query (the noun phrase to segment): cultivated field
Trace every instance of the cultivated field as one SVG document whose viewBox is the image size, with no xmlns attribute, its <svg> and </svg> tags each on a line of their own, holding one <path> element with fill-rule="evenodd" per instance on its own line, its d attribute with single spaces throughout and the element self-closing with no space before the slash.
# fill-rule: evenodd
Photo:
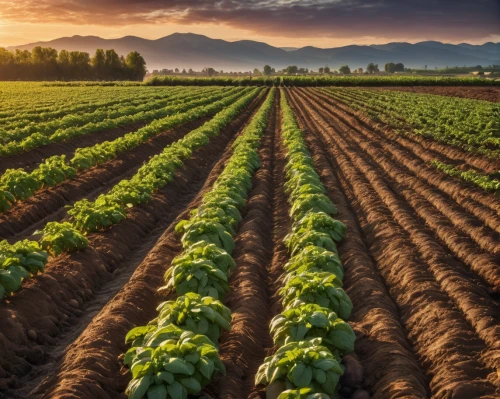
<svg viewBox="0 0 500 399">
<path fill-rule="evenodd" d="M 207 399 L 290 398 L 318 399 L 417 398 L 463 399 L 500 397 L 500 87 L 297 87 L 233 86 L 51 85 L 13 83 L 0 85 L 0 239 L 0 359 L 0 398 L 184 398 L 199 395 Z"/>
</svg>

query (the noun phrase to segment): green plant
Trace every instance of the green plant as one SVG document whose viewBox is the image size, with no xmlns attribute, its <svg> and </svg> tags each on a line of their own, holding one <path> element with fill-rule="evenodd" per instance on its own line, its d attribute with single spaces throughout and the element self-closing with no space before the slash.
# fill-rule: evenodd
<svg viewBox="0 0 500 399">
<path fill-rule="evenodd" d="M 231 311 L 219 301 L 211 297 L 203 297 L 194 293 L 187 293 L 174 300 L 164 302 L 159 305 L 157 309 L 159 312 L 158 318 L 154 320 L 149 324 L 155 324 L 160 328 L 173 324 L 196 334 L 206 335 L 212 342 L 217 343 L 220 335 L 221 329 L 230 330 L 231 315 Z"/>
<path fill-rule="evenodd" d="M 315 304 L 303 304 L 284 311 L 280 314 L 274 317 L 270 325 L 271 334 L 272 334 L 275 345 L 282 346 L 291 342 L 297 342 L 319 337 L 326 346 L 333 352 L 337 351 L 341 355 L 352 352 L 354 348 L 355 335 L 351 327 L 328 308 L 325 308 Z"/>
<path fill-rule="evenodd" d="M 344 368 L 340 363 L 340 359 L 330 351 L 327 347 L 323 346 L 321 338 L 316 338 L 311 340 L 296 342 L 292 342 L 281 347 L 273 355 L 266 358 L 256 374 L 256 385 L 261 384 L 270 384 L 277 380 L 284 380 L 286 388 L 290 390 L 294 390 L 298 388 L 310 388 L 311 392 L 332 395 L 336 393 L 340 377 L 344 372 Z"/>
<path fill-rule="evenodd" d="M 303 302 L 316 304 L 331 309 L 340 317 L 345 320 L 348 319 L 352 310 L 352 303 L 349 298 L 341 287 L 342 283 L 335 275 L 327 272 L 315 273 L 305 272 L 299 275 L 291 276 L 286 280 L 286 285 L 279 291 L 283 299 L 283 306 L 287 309 L 294 307 L 297 300 Z"/>
<path fill-rule="evenodd" d="M 17 200 L 24 200 L 32 196 L 40 187 L 40 183 L 22 169 L 8 169 L 0 179 L 0 187 L 3 187 L 4 191 L 11 193 Z"/>
<path fill-rule="evenodd" d="M 112 196 L 102 195 L 93 202 L 91 202 L 86 199 L 81 200 L 75 203 L 72 208 L 67 213 L 72 216 L 73 224 L 76 229 L 84 233 L 93 232 L 104 230 L 121 221 L 126 219 L 126 212 L 122 205 L 118 204 Z"/>
<path fill-rule="evenodd" d="M 15 197 L 8 191 L 4 190 L 0 188 L 0 213 L 8 211 L 11 208 L 15 201 Z"/>
<path fill-rule="evenodd" d="M 49 252 L 53 256 L 57 256 L 62 253 L 71 252 L 83 249 L 88 246 L 88 239 L 74 227 L 71 223 L 67 222 L 62 223 L 56 222 L 49 222 L 42 231 L 37 231 L 36 234 L 42 234 L 40 241 L 40 245 L 44 250 Z"/>
<path fill-rule="evenodd" d="M 127 388 L 126 393 L 130 399 L 140 399 L 147 395 L 148 398 L 188 399 L 188 395 L 198 395 L 216 373 L 225 373 L 225 369 L 219 357 L 218 351 L 211 340 L 203 335 L 197 335 L 192 332 L 183 330 L 173 325 L 164 328 L 148 330 L 141 327 L 131 330 L 125 340 L 136 344 L 141 341 L 141 346 L 134 346 L 127 353 L 125 357 L 125 364 L 129 366 L 133 377 Z"/>
<path fill-rule="evenodd" d="M 182 295 L 190 292 L 197 293 L 202 296 L 210 296 L 216 299 L 222 298 L 225 293 L 229 292 L 229 287 L 227 275 L 221 270 L 215 267 L 214 263 L 205 259 L 198 259 L 194 260 L 185 260 L 176 264 L 169 269 L 165 276 L 167 284 L 165 288 L 175 288 L 176 292 Z"/>
<path fill-rule="evenodd" d="M 338 277 L 339 281 L 343 279 L 343 267 L 338 254 L 313 245 L 306 247 L 295 256 L 293 257 L 285 264 L 284 269 L 289 275 L 292 274 L 296 275 L 305 272 L 328 272 L 333 274 Z"/>
</svg>

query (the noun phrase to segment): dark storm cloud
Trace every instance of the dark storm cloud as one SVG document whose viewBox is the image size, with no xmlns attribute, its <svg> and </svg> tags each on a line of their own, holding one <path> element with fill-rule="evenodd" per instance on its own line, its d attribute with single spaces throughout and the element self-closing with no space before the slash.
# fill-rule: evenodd
<svg viewBox="0 0 500 399">
<path fill-rule="evenodd" d="M 173 22 L 187 25 L 213 23 L 250 30 L 258 34 L 271 36 L 352 38 L 367 37 L 401 37 L 410 38 L 434 37 L 445 40 L 475 39 L 500 34 L 500 0 L 417 0 L 413 1 L 379 0 L 370 1 L 348 0 L 329 1 L 315 0 L 254 0 L 238 1 L 226 0 L 218 1 L 196 0 L 169 1 L 153 0 L 30 0 L 6 1 L 0 0 L 0 17 L 7 19 L 32 22 L 68 22 L 78 24 L 121 25 Z"/>
</svg>

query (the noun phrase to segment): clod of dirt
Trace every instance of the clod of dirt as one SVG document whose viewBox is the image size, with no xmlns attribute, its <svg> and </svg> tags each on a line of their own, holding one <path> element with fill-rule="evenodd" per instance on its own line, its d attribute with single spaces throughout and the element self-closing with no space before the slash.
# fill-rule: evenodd
<svg viewBox="0 0 500 399">
<path fill-rule="evenodd" d="M 357 390 L 352 396 L 351 399 L 370 399 L 370 395 L 367 390 L 359 389 L 361 390 Z"/>
<path fill-rule="evenodd" d="M 36 341 L 37 337 L 37 334 L 35 330 L 31 329 L 27 331 L 27 334 L 28 338 L 34 341 Z"/>
<path fill-rule="evenodd" d="M 353 355 L 347 355 L 341 360 L 345 367 L 345 372 L 341 379 L 341 386 L 354 387 L 359 386 L 363 380 L 363 368 L 361 364 L 357 358 Z"/>
<path fill-rule="evenodd" d="M 266 390 L 266 399 L 276 399 L 282 392 L 286 390 L 285 383 L 282 381 L 276 381 L 271 384 L 270 384 Z"/>
<path fill-rule="evenodd" d="M 80 305 L 78 301 L 74 299 L 72 299 L 68 302 L 69 306 L 70 306 L 76 309 L 78 309 Z"/>
</svg>

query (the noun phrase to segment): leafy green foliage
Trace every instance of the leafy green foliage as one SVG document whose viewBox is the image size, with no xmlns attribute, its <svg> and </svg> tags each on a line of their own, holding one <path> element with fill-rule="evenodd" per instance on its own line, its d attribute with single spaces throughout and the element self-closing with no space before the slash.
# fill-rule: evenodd
<svg viewBox="0 0 500 399">
<path fill-rule="evenodd" d="M 134 346 L 125 355 L 125 364 L 129 366 L 133 377 L 127 388 L 126 393 L 131 399 L 140 399 L 146 396 L 149 398 L 153 397 L 177 399 L 187 399 L 189 395 L 195 395 L 200 393 L 203 387 L 207 385 L 216 373 L 225 373 L 225 369 L 219 357 L 218 351 L 211 340 L 204 335 L 197 335 L 190 331 L 185 331 L 172 324 L 166 327 L 146 330 L 141 327 L 130 331 L 127 337 L 127 342 L 133 341 L 134 345 L 141 341 L 141 346 Z"/>
<path fill-rule="evenodd" d="M 299 275 L 289 277 L 285 285 L 280 291 L 283 298 L 283 306 L 288 309 L 295 306 L 297 300 L 307 303 L 317 304 L 323 307 L 329 308 L 339 315 L 342 319 L 347 320 L 352 310 L 352 303 L 346 293 L 341 287 L 342 283 L 335 275 L 327 272 L 315 273 L 305 272 Z"/>
<path fill-rule="evenodd" d="M 0 187 L 2 187 L 4 191 L 6 191 L 10 193 L 14 196 L 16 200 L 24 200 L 32 196 L 40 187 L 40 183 L 22 169 L 8 169 L 0 179 Z"/>
<path fill-rule="evenodd" d="M 328 272 L 333 274 L 338 277 L 339 281 L 343 279 L 343 267 L 338 254 L 316 246 L 307 246 L 295 256 L 291 258 L 284 267 L 289 276 L 300 274 L 304 272 Z"/>
<path fill-rule="evenodd" d="M 276 345 L 282 346 L 291 342 L 297 342 L 319 337 L 322 338 L 323 344 L 333 351 L 338 351 L 340 355 L 346 354 L 352 352 L 354 348 L 355 335 L 351 327 L 334 313 L 330 309 L 314 304 L 305 304 L 286 310 L 272 319 L 270 330 Z"/>
<path fill-rule="evenodd" d="M 43 272 L 46 264 L 48 260 L 48 256 L 47 252 L 43 251 L 38 243 L 34 241 L 24 240 L 11 245 L 5 240 L 0 242 L 0 299 L 20 289 L 23 280 L 35 275 L 39 272 Z"/>
<path fill-rule="evenodd" d="M 407 135 L 417 135 L 462 148 L 467 151 L 480 153 L 497 158 L 500 154 L 500 104 L 492 102 L 429 94 L 414 93 L 397 91 L 387 91 L 352 89 L 321 89 L 321 92 L 340 100 L 351 107 L 364 113 L 374 120 L 383 122 L 393 127 L 400 133 Z"/>
<path fill-rule="evenodd" d="M 86 248 L 88 245 L 88 241 L 85 236 L 80 233 L 71 223 L 67 222 L 62 223 L 54 222 L 49 222 L 40 233 L 44 234 L 40 240 L 40 244 L 42 248 L 53 256 L 59 256 L 61 253 L 72 252 Z"/>
<path fill-rule="evenodd" d="M 175 358 L 185 362 L 171 367 L 172 359 L 162 354 L 162 363 L 155 362 L 156 346 L 162 346 L 174 339 L 181 327 L 187 330 L 186 334 L 203 334 L 192 340 L 199 352 L 202 346 L 218 340 L 221 330 L 230 328 L 231 313 L 219 300 L 229 290 L 228 277 L 235 264 L 230 254 L 234 247 L 233 239 L 248 192 L 251 188 L 251 177 L 260 164 L 257 151 L 261 138 L 267 127 L 266 121 L 274 101 L 274 91 L 271 91 L 261 108 L 233 146 L 233 154 L 213 186 L 212 190 L 204 195 L 200 207 L 192 211 L 190 219 L 180 222 L 175 229 L 182 237 L 183 252 L 172 261 L 172 265 L 165 274 L 166 288 L 175 290 L 179 297 L 175 300 L 165 302 L 159 306 L 159 316 L 148 325 L 131 330 L 126 339 L 133 345 L 125 357 L 125 363 L 130 366 L 133 378 L 127 391 L 130 398 L 141 398 L 145 395 L 159 395 L 163 398 L 185 398 L 189 394 L 197 394 L 216 372 L 223 370 L 223 364 L 212 359 L 215 366 L 194 364 L 186 369 L 185 364 L 194 355 L 189 352 L 189 357 L 175 353 Z M 213 123 L 215 128 L 198 130 L 182 139 L 182 144 L 191 149 L 203 144 L 247 105 L 253 97 L 249 96 L 216 116 Z M 166 383 L 152 379 L 160 372 L 183 374 L 168 376 L 166 390 L 160 387 Z M 201 353 L 209 353 L 218 358 L 218 351 L 213 346 L 214 350 L 201 349 Z M 138 357 L 144 355 L 144 361 Z"/>
<path fill-rule="evenodd" d="M 164 302 L 156 309 L 160 312 L 158 318 L 152 321 L 151 324 L 156 323 L 159 328 L 165 327 L 172 324 L 197 334 L 206 335 L 212 342 L 217 343 L 222 329 L 226 330 L 230 330 L 231 314 L 230 310 L 219 301 L 211 297 L 203 297 L 194 293 L 187 293 L 175 300 Z"/>
<path fill-rule="evenodd" d="M 334 395 L 338 388 L 338 384 L 340 377 L 344 372 L 344 368 L 340 363 L 340 359 L 325 346 L 323 347 L 321 337 L 309 340 L 289 343 L 279 348 L 274 355 L 267 357 L 259 369 L 256 378 L 256 384 L 269 384 L 279 379 L 285 381 L 287 389 L 294 390 L 298 388 L 311 388 L 310 392 L 319 393 L 324 393 L 328 395 Z"/>
<path fill-rule="evenodd" d="M 126 213 L 124 207 L 115 201 L 111 196 L 101 195 L 93 202 L 91 202 L 86 199 L 81 200 L 74 204 L 73 208 L 68 211 L 68 214 L 72 216 L 73 225 L 78 230 L 84 233 L 101 231 L 109 228 L 113 225 L 118 223 L 126 218 Z"/>
<path fill-rule="evenodd" d="M 442 162 L 436 159 L 430 162 L 433 167 L 452 177 L 457 177 L 464 181 L 477 186 L 486 191 L 493 192 L 497 195 L 500 195 L 500 172 L 495 173 L 488 175 L 479 172 L 473 169 L 471 169 L 464 171 L 453 166 Z"/>
<path fill-rule="evenodd" d="M 76 169 L 67 164 L 65 158 L 65 154 L 60 156 L 54 156 L 47 159 L 34 170 L 31 175 L 42 187 L 50 187 L 55 186 L 69 179 L 75 178 L 77 174 Z"/>
</svg>

